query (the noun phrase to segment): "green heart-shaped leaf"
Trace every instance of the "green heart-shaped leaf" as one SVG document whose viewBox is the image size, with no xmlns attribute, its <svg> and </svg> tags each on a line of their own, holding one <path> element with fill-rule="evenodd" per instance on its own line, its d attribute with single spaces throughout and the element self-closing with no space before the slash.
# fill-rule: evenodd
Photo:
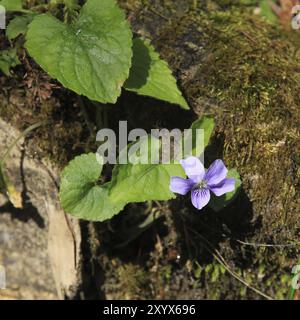
<svg viewBox="0 0 300 320">
<path fill-rule="evenodd" d="M 27 29 L 29 23 L 31 23 L 36 14 L 32 13 L 31 13 L 24 15 L 15 17 L 15 18 L 10 21 L 6 29 L 6 35 L 9 40 L 12 40 L 18 37 L 19 35 L 24 34 L 26 33 Z"/>
<path fill-rule="evenodd" d="M 130 75 L 124 86 L 126 90 L 133 91 L 141 95 L 149 96 L 178 105 L 185 109 L 190 109 L 177 86 L 176 81 L 166 61 L 162 60 L 151 44 L 145 40 L 136 37 L 133 42 L 133 52 L 132 67 L 130 71 Z"/>
<path fill-rule="evenodd" d="M 190 138 L 192 141 L 192 147 L 190 155 L 199 157 L 204 151 L 204 150 L 208 145 L 215 126 L 214 118 L 211 116 L 203 116 L 203 117 L 193 122 L 190 128 L 191 130 L 190 134 L 187 134 L 184 138 L 183 143 L 187 142 Z M 197 146 L 202 141 L 198 141 L 197 132 L 200 128 L 201 130 L 202 128 L 204 137 L 203 138 L 203 145 L 199 145 L 199 147 Z M 188 154 L 184 155 L 188 157 Z"/>
<path fill-rule="evenodd" d="M 125 164 L 118 164 L 114 167 L 112 180 L 110 187 L 110 197 L 113 201 L 130 203 L 128 202 L 142 202 L 150 200 L 168 200 L 176 197 L 169 189 L 170 179 L 173 176 L 178 176 L 185 177 L 185 174 L 180 164 L 151 164 L 150 160 L 151 154 L 149 150 L 148 158 L 150 164 L 135 163 L 134 157 L 131 157 L 131 163 Z M 140 150 L 146 150 L 146 149 L 150 150 L 152 140 L 154 148 L 151 151 L 155 153 L 159 152 L 160 145 L 154 142 L 155 138 L 151 136 L 147 139 L 143 139 L 140 144 Z M 123 150 L 123 152 L 127 152 L 127 150 Z"/>
<path fill-rule="evenodd" d="M 12 48 L 11 49 L 5 50 L 0 51 L 0 71 L 1 71 L 7 76 L 11 75 L 10 74 L 10 68 L 14 67 L 20 64 L 19 58 L 18 58 L 16 49 Z"/>
<path fill-rule="evenodd" d="M 26 38 L 26 47 L 29 53 L 36 61 L 45 70 L 54 78 L 60 81 L 63 85 L 79 94 L 86 96 L 90 99 L 104 103 L 115 103 L 121 92 L 121 88 L 124 82 L 128 78 L 132 54 L 132 33 L 121 9 L 116 5 L 115 0 L 88 0 L 81 10 L 78 18 L 69 25 L 63 23 L 49 14 L 38 15 L 29 26 Z"/>
<path fill-rule="evenodd" d="M 79 156 L 72 160 L 64 170 L 61 175 L 60 198 L 61 204 L 64 210 L 69 213 L 78 218 L 94 221 L 103 221 L 111 218 L 122 210 L 125 204 L 118 202 L 118 203 L 111 201 L 108 195 L 108 191 L 109 183 L 101 186 L 97 184 L 101 174 L 102 166 L 98 162 L 95 154 L 91 153 Z"/>
<path fill-rule="evenodd" d="M 197 120 L 192 123 L 191 128 L 194 131 L 198 129 L 203 129 L 204 133 L 204 149 L 208 145 L 215 126 L 215 124 L 213 116 L 212 116 L 206 115 L 208 116 L 203 116 L 202 118 Z"/>
</svg>

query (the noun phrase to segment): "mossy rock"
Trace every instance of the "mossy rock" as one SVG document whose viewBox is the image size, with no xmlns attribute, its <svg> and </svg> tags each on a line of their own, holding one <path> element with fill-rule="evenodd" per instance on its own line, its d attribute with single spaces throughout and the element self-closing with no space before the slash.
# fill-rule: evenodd
<svg viewBox="0 0 300 320">
<path fill-rule="evenodd" d="M 249 267 L 252 273 L 253 283 L 264 288 L 272 297 L 285 298 L 289 287 L 288 281 L 283 287 L 280 279 L 290 275 L 291 268 L 296 264 L 299 256 L 300 204 L 300 130 L 300 97 L 298 88 L 300 80 L 300 56 L 295 34 L 287 34 L 254 13 L 253 6 L 257 1 L 209 1 L 205 4 L 193 1 L 145 1 L 142 6 L 141 1 L 121 1 L 126 9 L 137 34 L 150 38 L 163 58 L 169 62 L 187 99 L 195 112 L 199 117 L 206 113 L 212 113 L 216 118 L 217 126 L 212 144 L 206 154 L 206 160 L 211 161 L 217 155 L 225 160 L 228 167 L 236 167 L 241 174 L 243 185 L 243 192 L 235 204 L 223 211 L 217 219 L 229 227 L 229 239 L 222 240 L 227 261 L 233 261 L 236 268 L 242 267 L 241 272 Z M 235 297 L 227 292 L 230 286 L 227 282 L 225 288 L 220 284 L 207 288 L 208 296 L 221 297 Z M 267 269 L 263 277 L 257 279 L 255 275 L 262 266 Z M 213 242 L 215 237 L 198 227 Z M 235 241 L 243 238 L 246 243 L 238 245 Z M 241 291 L 240 297 L 252 295 Z M 216 223 L 213 218 L 207 218 L 212 223 Z M 276 246 L 265 247 L 265 243 Z M 216 249 L 221 245 L 219 240 Z"/>
</svg>

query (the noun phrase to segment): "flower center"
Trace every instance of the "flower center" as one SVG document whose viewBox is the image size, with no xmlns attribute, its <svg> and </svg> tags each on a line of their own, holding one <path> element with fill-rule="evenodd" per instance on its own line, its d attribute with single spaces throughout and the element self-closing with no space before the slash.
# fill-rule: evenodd
<svg viewBox="0 0 300 320">
<path fill-rule="evenodd" d="M 207 187 L 207 181 L 205 180 L 200 181 L 198 184 L 197 182 L 196 188 L 199 189 L 203 189 Z"/>
</svg>

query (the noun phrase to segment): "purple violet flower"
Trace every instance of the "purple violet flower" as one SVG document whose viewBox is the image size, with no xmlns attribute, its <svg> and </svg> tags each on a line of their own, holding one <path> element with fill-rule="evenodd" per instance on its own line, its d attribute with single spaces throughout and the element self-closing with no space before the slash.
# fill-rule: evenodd
<svg viewBox="0 0 300 320">
<path fill-rule="evenodd" d="M 191 199 L 193 206 L 199 210 L 206 206 L 210 200 L 210 192 L 213 192 L 217 196 L 221 196 L 226 193 L 233 191 L 235 188 L 235 178 L 226 178 L 228 171 L 222 160 L 215 160 L 210 166 L 206 172 L 204 167 L 200 160 L 197 157 L 191 156 L 180 161 L 180 163 L 189 179 L 185 179 L 180 177 L 171 177 L 170 184 L 170 191 L 183 195 L 185 195 L 191 190 Z"/>
</svg>

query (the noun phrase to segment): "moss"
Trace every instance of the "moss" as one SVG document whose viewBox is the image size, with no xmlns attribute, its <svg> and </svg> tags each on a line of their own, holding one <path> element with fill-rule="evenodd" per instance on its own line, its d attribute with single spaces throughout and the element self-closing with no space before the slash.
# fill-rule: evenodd
<svg viewBox="0 0 300 320">
<path fill-rule="evenodd" d="M 243 283 L 234 278 L 229 275 L 223 265 L 216 262 L 209 263 L 203 268 L 197 261 L 193 270 L 195 279 L 194 291 L 198 286 L 206 291 L 206 299 L 215 299 L 232 298 L 239 296 L 240 299 L 258 298 L 260 295 L 253 292 L 249 285 L 259 290 L 263 293 L 269 292 L 270 295 L 276 299 L 287 299 L 290 288 L 291 278 L 290 270 L 284 270 L 287 271 L 280 274 L 277 272 L 270 273 L 272 266 L 266 265 L 254 266 L 250 269 L 246 270 L 242 268 L 234 268 L 233 270 L 238 276 L 242 278 L 245 283 Z M 233 291 L 230 293 L 223 290 L 225 289 Z M 195 280 L 202 278 L 201 282 Z M 199 274 L 199 268 L 201 271 Z"/>
<path fill-rule="evenodd" d="M 213 112 L 217 119 L 217 137 L 223 136 L 223 157 L 229 165 L 238 167 L 242 175 L 245 190 L 253 204 L 255 213 L 267 220 L 264 225 L 267 233 L 280 239 L 292 239 L 299 225 L 299 219 L 293 214 L 299 210 L 299 179 L 297 175 L 299 164 L 296 160 L 299 156 L 300 144 L 299 132 L 300 122 L 298 85 L 300 80 L 299 67 L 300 57 L 297 47 L 275 28 L 259 18 L 236 10 L 210 12 L 191 12 L 180 21 L 172 23 L 162 32 L 157 40 L 161 53 L 171 64 L 176 71 L 181 73 L 181 84 L 196 113 Z M 177 38 L 184 41 L 179 50 L 194 50 L 194 61 L 175 50 Z M 283 237 L 282 227 L 288 232 Z M 176 38 L 170 37 L 172 31 Z M 193 35 L 188 42 L 187 37 Z"/>
<path fill-rule="evenodd" d="M 144 290 L 147 283 L 147 278 L 143 269 L 138 266 L 128 263 L 130 264 L 125 264 L 119 267 L 117 271 L 118 283 L 118 292 L 117 299 L 124 299 L 128 300 L 137 299 L 145 299 L 148 297 L 143 295 L 149 290 Z"/>
<path fill-rule="evenodd" d="M 177 0 L 173 11 L 164 10 L 162 2 L 153 0 L 150 7 L 145 6 L 130 14 L 132 24 L 136 32 L 151 39 L 163 58 L 167 60 L 172 68 L 187 99 L 198 116 L 208 113 L 213 113 L 216 119 L 217 127 L 212 143 L 206 155 L 207 162 L 221 156 L 229 167 L 237 167 L 241 174 L 243 182 L 243 195 L 229 208 L 223 211 L 219 219 L 230 227 L 229 240 L 222 244 L 225 258 L 233 264 L 235 270 L 240 270 L 254 286 L 261 288 L 272 296 L 282 298 L 287 296 L 288 284 L 283 285 L 281 280 L 286 278 L 300 253 L 297 247 L 300 224 L 299 214 L 300 210 L 299 179 L 300 129 L 300 98 L 298 88 L 300 78 L 299 67 L 300 63 L 299 46 L 295 33 L 288 34 L 252 13 L 257 1 L 208 1 L 193 8 L 191 0 L 186 2 L 186 7 L 180 6 Z M 214 281 L 214 286 L 206 287 L 207 292 L 215 297 L 230 296 L 232 287 L 237 286 L 236 281 L 227 275 L 221 285 Z M 286 244 L 295 243 L 295 247 L 288 246 L 280 248 L 261 248 L 259 244 Z M 193 223 L 193 227 L 205 236 L 214 240 L 200 223 Z M 254 245 L 232 245 L 235 241 L 234 236 L 244 239 Z M 258 297 L 241 286 L 240 296 Z M 216 218 L 207 218 L 208 222 L 216 229 Z M 262 267 L 265 275 L 257 278 L 256 274 L 261 274 Z M 207 210 L 205 214 L 213 214 Z"/>
<path fill-rule="evenodd" d="M 75 155 L 95 147 L 93 141 L 89 140 L 94 138 L 88 128 L 80 106 L 79 98 L 74 94 L 64 89 L 56 82 L 49 77 L 30 60 L 26 56 L 22 49 L 19 55 L 24 57 L 22 60 L 22 66 L 15 69 L 12 78 L 0 77 L 0 84 L 1 88 L 0 95 L 0 117 L 8 122 L 22 131 L 32 124 L 41 121 L 47 121 L 46 125 L 39 128 L 31 135 L 27 143 L 32 154 L 41 158 L 47 158 L 52 160 L 58 167 L 62 167 Z"/>
<path fill-rule="evenodd" d="M 218 126 L 217 135 L 224 136 L 223 156 L 228 164 L 232 166 L 237 166 L 242 175 L 245 188 L 256 212 L 264 217 L 268 222 L 272 222 L 272 227 L 268 231 L 273 234 L 288 226 L 292 230 L 296 230 L 299 220 L 294 214 L 299 208 L 299 195 L 297 171 L 299 164 L 295 162 L 300 150 L 300 122 L 298 86 L 300 80 L 299 67 L 300 57 L 295 47 L 270 26 L 259 19 L 235 12 L 223 12 L 199 16 L 199 22 L 205 44 L 205 51 L 204 58 L 190 77 L 182 84 L 197 113 L 201 114 L 206 106 L 216 114 Z M 286 239 L 293 239 L 292 234 L 286 235 Z M 266 223 L 266 229 L 271 225 Z"/>
<path fill-rule="evenodd" d="M 115 293 L 113 299 L 124 299 L 128 300 L 137 299 L 164 299 L 171 294 L 171 297 L 176 298 L 176 293 L 173 297 L 169 290 L 169 286 L 171 279 L 172 271 L 172 267 L 169 265 L 161 266 L 158 268 L 152 268 L 151 270 L 147 270 L 142 266 L 130 263 L 122 263 L 117 269 L 115 274 L 117 283 L 116 287 L 114 289 Z"/>
</svg>

